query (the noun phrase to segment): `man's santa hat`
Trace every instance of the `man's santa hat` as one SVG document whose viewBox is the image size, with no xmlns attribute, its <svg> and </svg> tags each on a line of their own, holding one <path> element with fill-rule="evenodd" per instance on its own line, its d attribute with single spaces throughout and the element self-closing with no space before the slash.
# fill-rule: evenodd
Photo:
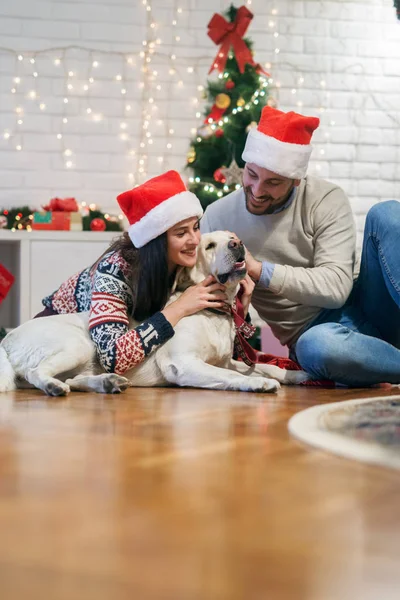
<svg viewBox="0 0 400 600">
<path fill-rule="evenodd" d="M 157 237 L 181 221 L 191 217 L 200 218 L 203 214 L 203 209 L 196 195 L 188 191 L 178 172 L 171 170 L 119 195 L 116 199 L 129 222 L 128 233 L 135 247 L 140 248 L 153 239 Z"/>
<path fill-rule="evenodd" d="M 267 169 L 282 176 L 294 179 L 300 179 L 305 177 L 309 160 L 312 150 L 310 142 L 313 132 L 319 127 L 319 119 L 315 117 L 308 117 L 292 112 L 285 113 L 274 108 L 267 106 L 263 109 L 260 121 L 257 128 L 251 129 L 248 135 L 242 157 L 246 163 L 254 163 L 260 167 Z"/>
</svg>

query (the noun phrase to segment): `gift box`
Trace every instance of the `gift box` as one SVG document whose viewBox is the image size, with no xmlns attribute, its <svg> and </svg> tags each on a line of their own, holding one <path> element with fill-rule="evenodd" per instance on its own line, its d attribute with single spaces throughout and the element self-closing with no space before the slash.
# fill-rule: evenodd
<svg viewBox="0 0 400 600">
<path fill-rule="evenodd" d="M 31 226 L 33 230 L 61 230 L 82 231 L 82 215 L 78 212 L 54 211 L 43 211 L 41 212 L 34 212 Z"/>
<path fill-rule="evenodd" d="M 15 278 L 0 262 L 0 305 L 7 295 L 10 289 L 14 282 Z"/>
</svg>

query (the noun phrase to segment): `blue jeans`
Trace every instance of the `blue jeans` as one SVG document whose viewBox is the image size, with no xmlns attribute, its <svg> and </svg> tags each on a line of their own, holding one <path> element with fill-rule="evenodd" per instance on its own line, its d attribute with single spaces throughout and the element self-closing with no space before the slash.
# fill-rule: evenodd
<svg viewBox="0 0 400 600">
<path fill-rule="evenodd" d="M 400 384 L 400 202 L 393 200 L 380 203 L 371 208 L 366 219 L 360 273 L 349 299 L 341 309 L 323 310 L 301 335 L 292 349 L 291 354 L 307 372 L 317 379 L 330 379 L 339 384 L 361 387 L 384 382 Z"/>
</svg>

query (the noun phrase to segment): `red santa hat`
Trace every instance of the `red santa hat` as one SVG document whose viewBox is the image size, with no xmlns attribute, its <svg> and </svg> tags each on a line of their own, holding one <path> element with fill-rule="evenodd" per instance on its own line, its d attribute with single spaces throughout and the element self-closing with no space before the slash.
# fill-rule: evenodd
<svg viewBox="0 0 400 600">
<path fill-rule="evenodd" d="M 308 117 L 292 112 L 285 113 L 274 108 L 267 106 L 263 109 L 260 121 L 257 128 L 251 129 L 248 135 L 242 157 L 245 162 L 252 163 L 285 177 L 293 179 L 300 179 L 305 177 L 312 148 L 310 143 L 312 135 L 319 125 L 319 119 L 315 117 Z"/>
<path fill-rule="evenodd" d="M 197 196 L 188 190 L 178 172 L 172 170 L 153 178 L 143 184 L 121 194 L 117 198 L 118 203 L 129 222 L 129 235 L 136 248 L 140 248 L 153 239 L 157 237 L 181 221 L 191 217 L 196 217 L 200 218 L 203 214 L 203 210 Z"/>
</svg>

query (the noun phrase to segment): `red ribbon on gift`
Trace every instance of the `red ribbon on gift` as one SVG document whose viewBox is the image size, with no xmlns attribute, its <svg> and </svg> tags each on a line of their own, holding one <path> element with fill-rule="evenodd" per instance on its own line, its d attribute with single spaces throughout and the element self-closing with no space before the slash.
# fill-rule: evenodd
<svg viewBox="0 0 400 600">
<path fill-rule="evenodd" d="M 209 29 L 208 34 L 214 43 L 218 45 L 221 44 L 216 57 L 209 71 L 209 75 L 215 68 L 220 72 L 223 72 L 228 56 L 229 49 L 232 46 L 240 72 L 243 73 L 245 69 L 245 65 L 249 64 L 256 68 L 258 72 L 263 71 L 260 65 L 254 62 L 251 52 L 244 40 L 242 39 L 254 15 L 244 6 L 238 9 L 234 22 L 228 22 L 222 15 L 215 13 L 208 24 Z"/>
<path fill-rule="evenodd" d="M 78 212 L 79 208 L 75 198 L 71 197 L 72 198 L 65 198 L 63 199 L 59 198 L 55 198 L 51 199 L 49 204 L 42 207 L 46 211 L 50 211 L 73 212 Z"/>
</svg>

